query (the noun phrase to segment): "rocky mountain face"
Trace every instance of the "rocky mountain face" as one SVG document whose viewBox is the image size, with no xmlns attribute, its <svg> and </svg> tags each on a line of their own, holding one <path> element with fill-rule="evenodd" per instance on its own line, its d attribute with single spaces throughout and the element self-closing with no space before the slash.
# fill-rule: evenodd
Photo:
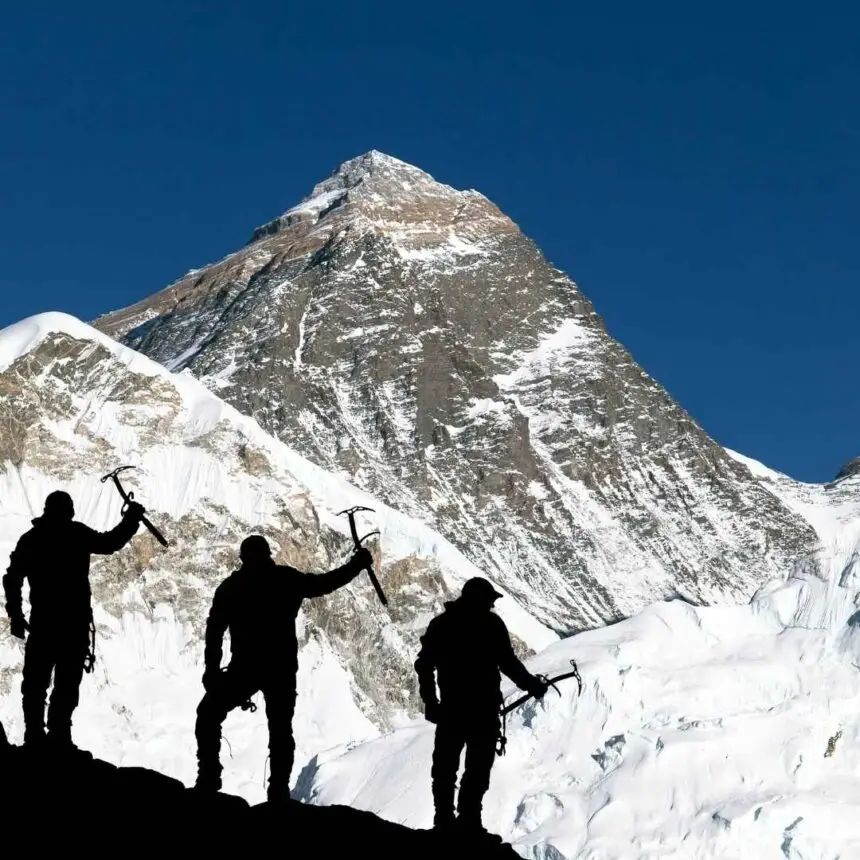
<svg viewBox="0 0 860 860">
<path fill-rule="evenodd" d="M 654 600 L 679 595 L 694 603 L 747 599 L 759 583 L 788 571 L 794 558 L 808 552 L 817 539 L 811 525 L 704 432 L 610 335 L 589 301 L 496 206 L 479 193 L 448 188 L 419 169 L 376 151 L 344 163 L 298 205 L 254 231 L 247 246 L 214 264 L 189 273 L 162 291 L 96 321 L 96 328 L 173 370 L 186 370 L 269 432 L 322 468 L 345 479 L 444 536 L 480 569 L 511 592 L 538 620 L 562 634 L 624 618 Z"/>
</svg>

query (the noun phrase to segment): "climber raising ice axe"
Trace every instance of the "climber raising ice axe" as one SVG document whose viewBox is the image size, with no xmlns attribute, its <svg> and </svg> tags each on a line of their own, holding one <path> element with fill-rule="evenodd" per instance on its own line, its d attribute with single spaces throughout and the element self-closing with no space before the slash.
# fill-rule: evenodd
<svg viewBox="0 0 860 860">
<path fill-rule="evenodd" d="M 128 465 L 119 467 L 100 479 L 102 483 L 112 479 L 124 502 L 122 512 L 124 512 L 130 503 L 134 501 L 134 492 L 126 492 L 121 484 L 118 476 L 120 472 L 135 468 L 135 467 Z M 168 547 L 168 542 L 157 528 L 150 522 L 146 516 L 142 516 L 141 521 L 144 525 L 163 546 Z"/>
<path fill-rule="evenodd" d="M 357 529 L 355 522 L 355 513 L 358 511 L 372 511 L 374 510 L 363 506 L 356 506 L 338 513 L 338 515 L 347 515 L 349 519 L 351 533 L 355 546 L 356 550 L 361 549 L 363 541 L 374 534 L 381 534 L 378 530 L 371 531 L 359 539 Z M 375 574 L 372 565 L 366 568 L 369 577 L 379 598 L 383 605 L 388 606 L 388 601 Z"/>
</svg>

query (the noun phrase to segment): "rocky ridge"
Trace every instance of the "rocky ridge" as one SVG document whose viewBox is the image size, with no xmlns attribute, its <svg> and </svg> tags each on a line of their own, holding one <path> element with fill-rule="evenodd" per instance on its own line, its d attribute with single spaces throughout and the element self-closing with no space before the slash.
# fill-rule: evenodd
<svg viewBox="0 0 860 860">
<path fill-rule="evenodd" d="M 64 757 L 37 755 L 27 749 L 0 743 L 0 761 L 4 776 L 0 799 L 14 833 L 26 844 L 37 842 L 42 850 L 67 852 L 71 849 L 91 852 L 94 842 L 126 846 L 137 822 L 150 825 L 167 856 L 191 853 L 206 857 L 270 850 L 273 843 L 305 850 L 311 845 L 317 857 L 352 857 L 358 844 L 379 860 L 406 856 L 418 858 L 472 858 L 476 856 L 512 860 L 520 858 L 509 845 L 462 834 L 443 836 L 433 831 L 408 828 L 344 806 L 315 807 L 293 801 L 251 805 L 240 798 L 219 793 L 200 796 L 180 782 L 149 768 L 117 766 L 85 756 Z"/>
</svg>

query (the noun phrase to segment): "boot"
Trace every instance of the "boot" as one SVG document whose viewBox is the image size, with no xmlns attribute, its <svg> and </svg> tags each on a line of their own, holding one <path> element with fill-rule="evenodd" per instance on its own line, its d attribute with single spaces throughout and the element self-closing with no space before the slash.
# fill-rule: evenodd
<svg viewBox="0 0 860 860">
<path fill-rule="evenodd" d="M 291 792 L 288 784 L 278 783 L 273 783 L 270 781 L 267 791 L 267 796 L 268 802 L 282 804 L 288 802 L 291 798 Z"/>
<path fill-rule="evenodd" d="M 40 750 L 44 747 L 46 739 L 45 714 L 45 696 L 40 698 L 28 691 L 27 695 L 23 696 L 23 712 L 25 729 L 23 742 L 25 746 L 34 751 Z"/>
<path fill-rule="evenodd" d="M 294 758 L 294 748 L 291 735 L 283 732 L 282 727 L 270 724 L 270 733 L 274 733 L 275 743 L 270 742 L 269 751 L 269 776 L 267 792 L 268 802 L 282 804 L 288 803 L 291 799 L 290 780 L 292 773 Z"/>
<path fill-rule="evenodd" d="M 89 755 L 78 748 L 74 743 L 71 736 L 71 725 L 64 725 L 61 727 L 49 727 L 47 735 L 47 744 L 52 754 L 59 754 L 63 755 L 76 754 Z"/>
<path fill-rule="evenodd" d="M 194 791 L 203 794 L 215 794 L 219 792 L 222 786 L 222 782 L 219 776 L 205 775 L 198 774 L 194 787 Z"/>
<path fill-rule="evenodd" d="M 222 787 L 221 770 L 220 766 L 213 766 L 198 762 L 198 774 L 194 790 L 201 793 L 212 794 L 219 792 Z"/>
<path fill-rule="evenodd" d="M 444 834 L 452 832 L 456 825 L 456 820 L 452 809 L 443 810 L 437 809 L 434 816 L 434 822 L 433 829 L 438 832 Z"/>
<path fill-rule="evenodd" d="M 458 830 L 462 833 L 465 838 L 473 837 L 471 838 L 491 839 L 495 841 L 501 841 L 501 837 L 491 833 L 484 827 L 481 815 L 481 808 L 476 810 L 472 809 L 462 810 L 458 812 L 457 823 Z"/>
<path fill-rule="evenodd" d="M 472 810 L 458 812 L 457 823 L 459 828 L 466 831 L 476 833 L 484 830 L 480 812 Z"/>
<path fill-rule="evenodd" d="M 27 727 L 25 730 L 23 741 L 25 747 L 29 750 L 37 753 L 43 751 L 46 746 L 46 736 L 44 728 L 39 728 Z"/>
<path fill-rule="evenodd" d="M 450 831 L 456 824 L 454 809 L 454 804 L 456 789 L 456 773 L 453 780 L 441 778 L 437 775 L 432 782 L 432 792 L 434 808 L 434 824 L 433 829 L 440 832 Z"/>
<path fill-rule="evenodd" d="M 44 748 L 50 755 L 78 761 L 92 760 L 93 756 L 91 752 L 82 749 L 76 746 L 68 733 L 63 733 L 49 732 L 46 741 Z"/>
</svg>

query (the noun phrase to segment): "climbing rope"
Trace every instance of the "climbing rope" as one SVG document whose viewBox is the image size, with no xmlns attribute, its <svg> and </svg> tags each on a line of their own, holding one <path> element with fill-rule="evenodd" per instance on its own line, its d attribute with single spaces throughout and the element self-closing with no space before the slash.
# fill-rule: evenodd
<svg viewBox="0 0 860 860">
<path fill-rule="evenodd" d="M 89 625 L 89 643 L 88 652 L 85 659 L 84 666 L 84 671 L 88 674 L 93 672 L 95 661 L 95 643 L 96 631 L 94 622 L 91 618 Z"/>
</svg>

